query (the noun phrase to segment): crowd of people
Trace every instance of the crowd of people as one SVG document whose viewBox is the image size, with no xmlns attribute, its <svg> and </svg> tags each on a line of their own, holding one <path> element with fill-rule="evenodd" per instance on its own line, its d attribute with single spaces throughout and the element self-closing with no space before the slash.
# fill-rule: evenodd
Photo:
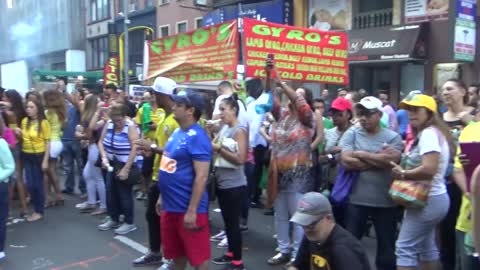
<svg viewBox="0 0 480 270">
<path fill-rule="evenodd" d="M 479 85 L 465 86 L 461 80 L 447 80 L 435 98 L 419 90 L 412 91 L 398 104 L 391 104 L 388 91 L 382 90 L 371 96 L 363 89 L 354 92 L 341 87 L 334 97 L 325 89 L 316 100 L 308 88 L 301 86 L 295 89 L 281 79 L 272 60 L 266 60 L 267 80 L 252 79 L 245 82 L 246 95 L 240 95 L 242 85 L 225 81 L 219 84 L 212 115 L 204 115 L 208 102 L 199 91 L 180 88 L 171 78 L 157 77 L 139 104 L 133 103 L 125 92 L 114 85 L 107 85 L 100 91 L 88 90 L 79 85 L 69 94 L 66 78 L 59 79 L 54 89 L 28 92 L 24 98 L 15 90 L 1 91 L 0 147 L 0 258 L 4 258 L 6 224 L 12 217 L 12 199 L 18 198 L 21 216 L 31 223 L 46 218 L 45 208 L 64 206 L 64 196 L 74 194 L 76 182 L 84 202 L 76 205 L 80 212 L 105 217 L 98 229 L 102 231 L 114 230 L 114 234 L 128 234 L 136 229 L 134 189 L 138 187 L 137 200 L 144 200 L 148 227 L 149 253 L 133 261 L 134 266 L 160 265 L 162 269 L 185 269 L 188 263 L 198 270 L 208 269 L 209 261 L 225 270 L 244 270 L 244 262 L 242 233 L 248 231 L 249 209 L 265 208 L 273 217 L 277 247 L 272 247 L 273 256 L 264 260 L 271 265 L 284 265 L 288 270 L 325 269 L 372 269 L 361 239 L 374 228 L 376 240 L 375 268 L 379 270 L 411 269 L 480 270 L 480 169 L 479 162 L 464 146 L 474 148 L 480 146 Z M 224 223 L 224 230 L 210 234 L 209 208 L 217 200 Z M 221 257 L 211 259 L 211 241 L 227 251 Z M 61 184 L 57 172 L 60 161 L 65 171 L 65 183 Z M 83 173 L 77 178 L 76 169 Z"/>
</svg>

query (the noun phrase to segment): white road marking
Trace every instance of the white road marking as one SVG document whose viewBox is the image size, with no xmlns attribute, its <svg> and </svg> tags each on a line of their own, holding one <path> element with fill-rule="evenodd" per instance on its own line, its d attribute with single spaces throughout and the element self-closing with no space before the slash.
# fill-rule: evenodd
<svg viewBox="0 0 480 270">
<path fill-rule="evenodd" d="M 149 251 L 149 249 L 141 244 L 127 237 L 119 235 L 118 235 L 113 238 L 119 241 L 137 251 L 143 254 L 147 254 Z"/>
</svg>

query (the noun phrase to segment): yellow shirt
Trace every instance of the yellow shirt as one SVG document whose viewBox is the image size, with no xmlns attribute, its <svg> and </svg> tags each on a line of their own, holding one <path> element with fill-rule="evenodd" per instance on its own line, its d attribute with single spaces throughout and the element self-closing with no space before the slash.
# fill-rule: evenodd
<svg viewBox="0 0 480 270">
<path fill-rule="evenodd" d="M 165 115 L 165 111 L 161 108 L 157 108 L 156 110 L 151 110 L 150 115 L 151 122 L 152 122 L 158 125 L 159 122 L 162 121 Z M 142 125 L 143 111 L 143 107 L 141 107 L 138 111 L 136 115 L 135 120 L 136 124 L 140 126 L 140 129 Z M 149 138 L 147 139 L 155 140 L 156 136 L 156 130 L 150 130 L 150 131 L 145 134 L 144 133 L 144 138 Z"/>
<path fill-rule="evenodd" d="M 165 117 L 162 121 L 157 124 L 156 135 L 156 143 L 158 147 L 163 149 L 165 146 L 169 137 L 179 126 L 177 122 L 174 118 L 172 113 Z M 156 154 L 154 160 L 152 180 L 157 181 L 159 170 L 161 155 Z"/>
<path fill-rule="evenodd" d="M 53 141 L 60 141 L 63 135 L 62 126 L 62 124 L 57 114 L 53 112 L 46 111 L 45 113 L 46 119 L 47 119 L 50 126 L 51 131 L 51 135 L 50 140 Z"/>
<path fill-rule="evenodd" d="M 47 141 L 49 141 L 51 137 L 51 131 L 50 126 L 47 120 L 43 120 L 41 123 L 41 128 L 39 132 L 38 127 L 38 121 L 33 121 L 29 127 L 27 128 L 28 118 L 24 118 L 21 123 L 22 137 L 22 151 L 26 153 L 41 153 L 45 152 L 45 148 Z"/>
<path fill-rule="evenodd" d="M 456 229 L 462 232 L 469 232 L 472 230 L 471 209 L 472 208 L 470 198 L 463 196 L 459 215 L 457 220 Z M 464 128 L 459 137 L 459 142 L 480 142 L 480 122 L 470 124 Z M 457 150 L 457 155 L 455 158 L 454 168 L 458 170 L 463 170 L 463 167 L 460 161 L 459 156 L 462 152 L 459 146 Z"/>
</svg>

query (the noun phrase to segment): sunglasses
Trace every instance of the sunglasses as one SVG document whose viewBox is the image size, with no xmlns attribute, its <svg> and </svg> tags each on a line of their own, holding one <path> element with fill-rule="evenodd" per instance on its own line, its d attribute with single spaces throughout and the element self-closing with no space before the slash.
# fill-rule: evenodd
<svg viewBox="0 0 480 270">
<path fill-rule="evenodd" d="M 371 117 L 379 112 L 379 110 L 366 110 L 362 109 L 364 110 L 358 110 L 357 112 L 357 116 L 360 117 L 364 117 L 369 118 Z"/>
<path fill-rule="evenodd" d="M 313 230 L 319 222 L 320 222 L 327 216 L 323 216 L 312 223 L 308 225 L 302 226 L 304 229 Z"/>
</svg>

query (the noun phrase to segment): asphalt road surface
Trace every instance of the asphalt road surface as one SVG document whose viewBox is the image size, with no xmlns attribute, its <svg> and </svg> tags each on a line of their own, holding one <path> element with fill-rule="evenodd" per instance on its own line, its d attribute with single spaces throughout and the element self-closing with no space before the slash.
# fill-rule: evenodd
<svg viewBox="0 0 480 270">
<path fill-rule="evenodd" d="M 132 267 L 131 261 L 148 251 L 146 222 L 144 217 L 145 209 L 143 202 L 136 201 L 135 212 L 135 222 L 138 228 L 137 230 L 124 236 L 115 236 L 113 231 L 102 232 L 97 229 L 97 225 L 101 222 L 102 218 L 80 213 L 74 205 L 82 201 L 76 196 L 66 196 L 66 205 L 53 208 L 46 209 L 45 218 L 38 222 L 30 223 L 17 219 L 7 226 L 6 259 L 0 262 L 0 270 L 72 270 L 89 269 L 93 270 L 126 269 L 156 269 L 156 267 L 148 267 L 136 268 Z M 263 215 L 264 210 L 256 209 L 251 209 L 249 225 L 249 231 L 244 234 L 244 260 L 246 268 L 250 270 L 284 269 L 280 266 L 274 267 L 267 265 L 266 260 L 275 253 L 276 242 L 273 236 L 274 232 L 273 217 Z M 217 233 L 221 228 L 223 223 L 220 214 L 213 204 L 210 214 L 212 220 L 211 233 Z M 374 239 L 366 238 L 364 242 L 371 261 L 375 250 Z M 212 257 L 221 256 L 225 249 L 216 248 L 216 243 L 211 243 Z M 13 217 L 18 217 L 18 207 L 15 202 Z M 212 264 L 210 269 L 214 270 L 222 268 Z"/>
</svg>

